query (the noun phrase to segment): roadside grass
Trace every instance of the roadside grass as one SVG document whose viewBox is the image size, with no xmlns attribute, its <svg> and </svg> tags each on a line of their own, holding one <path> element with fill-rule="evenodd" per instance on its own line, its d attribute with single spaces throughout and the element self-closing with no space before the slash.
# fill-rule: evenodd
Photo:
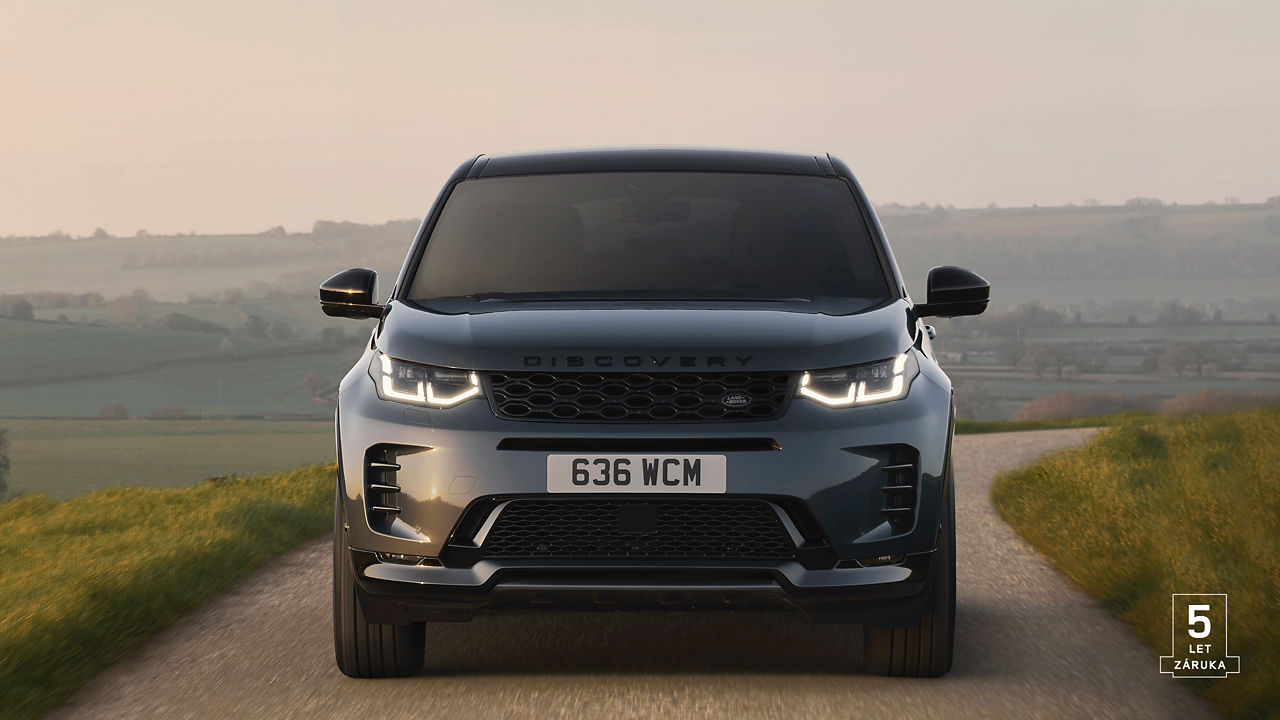
<svg viewBox="0 0 1280 720">
<path fill-rule="evenodd" d="M 1044 420 L 1016 421 L 993 421 L 957 420 L 955 430 L 956 434 L 976 434 L 1051 429 L 1104 427 L 1126 422 L 1131 422 L 1156 417 L 1151 413 L 1135 411 L 1111 415 L 1082 418 L 1067 418 Z"/>
<path fill-rule="evenodd" d="M 1103 607 L 1128 622 L 1153 649 L 1151 673 L 1157 672 L 1156 656 L 1169 653 L 1171 593 L 1228 593 L 1230 653 L 1241 657 L 1242 672 L 1224 679 L 1185 681 L 1236 718 L 1280 718 L 1280 470 L 1280 411 L 1272 409 L 1232 414 L 1150 419 L 1119 424 L 1101 431 L 1088 445 L 997 477 L 991 494 L 995 507 L 1016 530 Z"/>
<path fill-rule="evenodd" d="M 314 465 L 282 474 L 216 478 L 186 489 L 115 488 L 99 491 L 59 503 L 42 495 L 23 495 L 0 505 L 0 718 L 31 719 L 64 701 L 105 666 L 117 661 L 186 612 L 216 596 L 273 557 L 330 528 L 334 465 Z"/>
</svg>

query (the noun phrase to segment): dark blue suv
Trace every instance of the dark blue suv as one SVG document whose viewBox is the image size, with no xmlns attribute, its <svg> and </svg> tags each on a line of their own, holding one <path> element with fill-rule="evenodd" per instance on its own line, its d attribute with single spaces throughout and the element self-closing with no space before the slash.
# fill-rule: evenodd
<svg viewBox="0 0 1280 720">
<path fill-rule="evenodd" d="M 338 460 L 334 544 L 334 629 L 338 667 L 357 677 L 406 675 L 421 669 L 429 622 L 468 620 L 476 614 L 521 609 L 793 609 L 822 622 L 864 623 L 866 667 L 883 675 L 940 676 L 951 666 L 955 599 L 954 507 L 950 453 L 954 419 L 951 383 L 935 361 L 925 317 L 978 314 L 988 305 L 989 285 L 975 273 L 944 265 L 929 272 L 927 304 L 911 302 L 873 209 L 845 164 L 829 156 L 716 150 L 626 149 L 483 156 L 465 162 L 451 177 L 420 228 L 386 302 L 379 302 L 375 272 L 344 270 L 321 285 L 320 300 L 327 315 L 377 319 L 365 353 L 341 384 L 337 416 Z"/>
</svg>

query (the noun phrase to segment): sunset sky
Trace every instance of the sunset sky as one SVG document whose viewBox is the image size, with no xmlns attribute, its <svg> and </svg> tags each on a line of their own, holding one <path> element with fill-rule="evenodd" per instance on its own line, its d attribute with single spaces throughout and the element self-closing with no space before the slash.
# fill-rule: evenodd
<svg viewBox="0 0 1280 720">
<path fill-rule="evenodd" d="M 168 0 L 3 0 L 0 20 L 0 235 L 92 232 L 255 232 L 277 224 L 303 231 L 319 218 L 373 222 L 420 216 L 449 172 L 471 154 L 558 147 L 648 144 L 738 146 L 835 153 L 851 164 L 874 201 L 972 206 L 1082 203 L 1087 197 L 1114 204 L 1139 195 L 1180 202 L 1261 201 L 1280 192 L 1280 2 L 968 2 L 962 3 L 746 2 L 327 2 L 323 0 L 179 3 Z"/>
</svg>

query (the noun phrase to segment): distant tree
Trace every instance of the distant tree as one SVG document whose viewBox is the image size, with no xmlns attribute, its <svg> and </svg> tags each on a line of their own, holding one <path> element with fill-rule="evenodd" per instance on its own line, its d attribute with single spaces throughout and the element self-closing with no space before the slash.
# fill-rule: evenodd
<svg viewBox="0 0 1280 720">
<path fill-rule="evenodd" d="M 163 327 L 170 330 L 184 332 L 199 332 L 224 334 L 230 331 L 227 328 L 214 322 L 198 318 L 182 313 L 175 312 L 167 314 L 163 321 Z"/>
<path fill-rule="evenodd" d="M 1098 207 L 1102 204 L 1096 199 L 1092 198 L 1087 198 L 1083 201 L 1083 205 L 1087 207 Z"/>
<path fill-rule="evenodd" d="M 1006 365 L 1013 366 L 1026 354 L 1026 348 L 1024 344 L 1015 340 L 1008 340 L 999 343 L 996 347 L 996 352 L 1001 362 Z"/>
<path fill-rule="evenodd" d="M 954 398 L 958 418 L 973 420 L 981 420 L 990 418 L 995 408 L 995 402 L 982 384 L 976 381 L 962 381 L 955 387 Z"/>
<path fill-rule="evenodd" d="M 1164 350 L 1156 359 L 1157 370 L 1166 375 L 1171 374 L 1181 378 L 1184 368 L 1188 365 L 1191 354 L 1190 347 L 1184 342 L 1171 341 L 1167 343 Z"/>
<path fill-rule="evenodd" d="M 268 229 L 261 234 L 267 237 L 287 237 L 288 234 L 284 227 L 279 225 Z"/>
<path fill-rule="evenodd" d="M 1160 207 L 1164 205 L 1163 201 L 1157 198 L 1139 197 L 1134 197 L 1126 201 L 1126 206 L 1133 207 Z"/>
<path fill-rule="evenodd" d="M 1267 198 L 1264 202 L 1268 205 L 1280 205 L 1280 195 L 1275 195 Z"/>
<path fill-rule="evenodd" d="M 152 303 L 152 299 L 148 292 L 143 288 L 135 288 L 130 295 L 130 298 L 139 305 L 144 305 Z"/>
<path fill-rule="evenodd" d="M 105 419 L 111 419 L 113 420 L 129 418 L 129 414 L 126 408 L 120 404 L 115 403 L 102 406 L 99 412 L 99 417 Z"/>
<path fill-rule="evenodd" d="M 105 229 L 101 227 L 97 227 L 94 231 L 91 236 L 94 239 L 107 239 L 112 237 Z"/>
<path fill-rule="evenodd" d="M 1033 373 L 1038 380 L 1043 378 L 1044 373 L 1051 363 L 1048 347 L 1042 344 L 1027 346 L 1025 355 L 1015 364 L 1015 369 Z"/>
<path fill-rule="evenodd" d="M 135 232 L 135 237 L 140 238 L 146 238 L 150 237 L 149 232 L 145 229 L 140 229 Z"/>
<path fill-rule="evenodd" d="M 1175 325 L 1182 325 L 1200 323 L 1205 321 L 1205 314 L 1202 310 L 1173 301 L 1164 305 L 1157 316 L 1157 320 L 1160 324 Z"/>
<path fill-rule="evenodd" d="M 58 315 L 57 322 L 64 324 L 68 324 L 71 322 L 68 316 L 64 313 Z"/>
<path fill-rule="evenodd" d="M 1081 311 L 1076 311 L 1073 315 L 1072 320 L 1072 324 L 1079 325 L 1083 324 L 1083 317 Z"/>
<path fill-rule="evenodd" d="M 1138 324 L 1138 320 L 1137 316 L 1133 314 L 1129 314 L 1126 319 L 1126 324 L 1130 325 L 1134 325 Z"/>
<path fill-rule="evenodd" d="M 25 299 L 19 299 L 10 307 L 10 315 L 13 319 L 20 320 L 34 320 L 34 309 L 31 303 Z"/>
<path fill-rule="evenodd" d="M 270 326 L 264 319 L 256 315 L 249 315 L 246 319 L 241 329 L 243 333 L 253 337 L 262 338 L 266 338 Z"/>
<path fill-rule="evenodd" d="M 294 332 L 292 327 L 286 322 L 282 320 L 276 320 L 270 324 L 268 331 L 269 336 L 273 339 L 278 340 L 288 340 L 293 336 Z"/>
<path fill-rule="evenodd" d="M 1212 322 L 1216 323 L 1220 323 L 1224 322 L 1224 317 L 1223 313 L 1221 309 L 1215 309 L 1212 316 Z"/>
<path fill-rule="evenodd" d="M 4 497 L 8 491 L 7 479 L 9 475 L 11 467 L 10 460 L 8 454 L 8 441 L 5 430 L 0 429 L 0 497 Z"/>
<path fill-rule="evenodd" d="M 313 397 L 317 397 L 323 391 L 330 387 L 329 382 L 322 376 L 313 372 L 308 374 L 302 379 L 301 386 Z"/>
<path fill-rule="evenodd" d="M 1277 314 L 1274 312 L 1269 312 L 1266 318 L 1266 323 L 1270 325 L 1274 325 L 1280 322 L 1277 317 Z"/>
</svg>

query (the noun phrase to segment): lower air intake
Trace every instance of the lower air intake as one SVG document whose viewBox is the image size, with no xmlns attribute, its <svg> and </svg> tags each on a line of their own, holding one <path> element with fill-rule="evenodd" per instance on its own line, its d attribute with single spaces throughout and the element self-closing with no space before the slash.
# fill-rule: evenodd
<svg viewBox="0 0 1280 720">
<path fill-rule="evenodd" d="M 682 560 L 715 559 L 790 559 L 797 551 L 771 503 L 756 499 L 659 500 L 644 502 L 615 500 L 546 499 L 516 499 L 505 506 L 481 547 L 486 558 L 545 558 L 568 559 L 619 558 Z"/>
</svg>

